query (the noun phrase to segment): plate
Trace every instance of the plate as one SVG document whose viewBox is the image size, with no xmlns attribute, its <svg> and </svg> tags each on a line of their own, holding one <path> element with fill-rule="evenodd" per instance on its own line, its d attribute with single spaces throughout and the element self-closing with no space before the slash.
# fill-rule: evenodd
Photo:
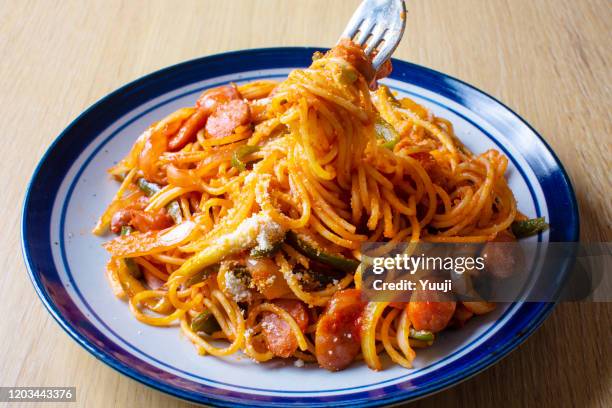
<svg viewBox="0 0 612 408">
<path fill-rule="evenodd" d="M 179 333 L 179 328 L 157 328 L 144 325 L 133 318 L 126 304 L 113 296 L 104 274 L 104 266 L 108 256 L 100 245 L 105 239 L 91 235 L 90 230 L 117 189 L 117 183 L 109 179 L 106 169 L 125 155 L 138 135 L 150 124 L 180 107 L 192 105 L 202 90 L 232 81 L 238 83 L 266 78 L 283 79 L 292 68 L 308 66 L 315 48 L 268 48 L 233 52 L 196 59 L 161 70 L 130 83 L 107 96 L 85 111 L 64 130 L 48 149 L 35 171 L 27 191 L 22 215 L 22 248 L 31 279 L 40 298 L 56 320 L 73 339 L 103 362 L 138 381 L 175 396 L 196 402 L 221 406 L 282 406 L 288 404 L 310 406 L 377 406 L 418 398 L 457 383 L 493 364 L 519 345 L 542 323 L 554 305 L 550 303 L 516 303 L 503 305 L 493 314 L 474 319 L 462 330 L 441 334 L 433 347 L 419 352 L 412 371 L 395 365 L 377 373 L 358 363 L 341 372 L 331 373 L 312 365 L 299 367 L 283 362 L 256 364 L 244 356 L 234 356 L 224 359 L 198 356 L 192 344 Z M 549 231 L 529 239 L 544 241 L 574 241 L 578 240 L 579 222 L 575 197 L 567 175 L 552 151 L 534 129 L 500 102 L 469 85 L 441 73 L 406 62 L 394 60 L 394 72 L 383 82 L 399 93 L 416 100 L 453 123 L 457 134 L 472 151 L 480 152 L 493 147 L 502 151 L 510 158 L 508 179 L 522 212 L 530 216 L 545 216 L 552 226 Z"/>
</svg>

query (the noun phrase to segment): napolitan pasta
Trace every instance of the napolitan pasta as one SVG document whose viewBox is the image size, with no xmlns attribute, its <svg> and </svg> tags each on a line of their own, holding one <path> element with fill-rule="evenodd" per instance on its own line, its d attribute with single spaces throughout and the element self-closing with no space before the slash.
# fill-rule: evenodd
<svg viewBox="0 0 612 408">
<path fill-rule="evenodd" d="M 361 49 L 347 40 L 324 55 L 316 55 L 310 68 L 292 71 L 284 82 L 258 81 L 242 85 L 231 84 L 203 92 L 194 107 L 180 109 L 150 127 L 136 141 L 129 155 L 109 170 L 122 184 L 93 231 L 100 235 L 109 229 L 121 235 L 104 245 L 111 255 L 106 271 L 115 295 L 128 300 L 131 312 L 143 323 L 158 326 L 178 325 L 202 355 L 227 356 L 241 350 L 257 362 L 289 357 L 337 371 L 362 358 L 373 370 L 383 368 L 379 355 L 385 352 L 394 363 L 410 368 L 417 348 L 431 346 L 437 333 L 449 326 L 462 326 L 472 315 L 490 312 L 495 305 L 484 302 L 363 302 L 360 293 L 359 247 L 365 241 L 414 242 L 480 242 L 515 239 L 509 227 L 518 218 L 516 201 L 504 177 L 508 159 L 494 149 L 474 155 L 456 137 L 451 123 L 408 98 L 398 99 L 383 85 L 376 88 L 376 74 Z"/>
</svg>

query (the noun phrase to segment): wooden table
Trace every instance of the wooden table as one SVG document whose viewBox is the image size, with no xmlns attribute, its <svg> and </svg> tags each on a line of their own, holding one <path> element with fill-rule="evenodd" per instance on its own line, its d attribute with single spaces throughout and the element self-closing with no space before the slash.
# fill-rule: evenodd
<svg viewBox="0 0 612 408">
<path fill-rule="evenodd" d="M 1 126 L 0 149 L 2 232 L 0 236 L 0 386 L 77 386 L 79 406 L 188 406 L 123 376 L 93 358 L 65 335 L 37 298 L 25 271 L 20 248 L 19 219 L 25 186 L 39 158 L 56 135 L 85 108 L 119 86 L 142 75 L 174 63 L 227 50 L 284 45 L 331 46 L 359 1 L 304 0 L 220 1 L 135 1 L 103 0 L 92 2 L 74 0 L 57 2 L 45 1 L 2 2 L 0 6 L 0 86 Z M 470 82 L 508 104 L 541 132 L 567 167 L 580 203 L 582 240 L 608 241 L 612 240 L 611 175 L 612 122 L 611 107 L 612 4 L 608 1 L 537 0 L 496 1 L 409 0 L 408 25 L 396 57 L 428 66 Z M 612 406 L 612 304 L 563 304 L 523 346 L 492 368 L 458 386 L 418 402 L 416 406 Z"/>
</svg>

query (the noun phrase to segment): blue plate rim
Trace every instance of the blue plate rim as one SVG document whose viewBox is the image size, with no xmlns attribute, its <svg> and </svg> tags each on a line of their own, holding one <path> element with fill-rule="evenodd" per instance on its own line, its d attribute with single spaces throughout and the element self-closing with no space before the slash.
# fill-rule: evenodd
<svg viewBox="0 0 612 408">
<path fill-rule="evenodd" d="M 198 58 L 167 67 L 141 77 L 117 89 L 99 100 L 83 112 L 65 128 L 50 145 L 39 162 L 27 187 L 22 209 L 21 238 L 22 252 L 30 278 L 37 293 L 52 316 L 71 337 L 96 357 L 115 369 L 142 383 L 175 396 L 195 402 L 229 406 L 246 406 L 233 398 L 221 400 L 179 390 L 156 379 L 146 378 L 98 350 L 77 332 L 58 311 L 40 281 L 40 274 L 35 268 L 26 235 L 28 230 L 27 213 L 33 194 L 32 188 L 48 158 L 65 136 L 78 122 L 105 103 L 127 92 L 136 90 L 139 86 L 168 74 L 196 64 L 205 64 L 210 61 L 241 57 L 251 58 L 260 54 L 284 54 L 310 56 L 315 51 L 320 51 L 325 49 L 308 47 L 272 47 L 233 51 Z M 425 389 L 406 392 L 373 401 L 368 398 L 359 401 L 369 406 L 394 403 L 424 396 L 455 384 L 466 379 L 493 364 L 514 349 L 538 328 L 554 307 L 553 303 L 541 303 L 535 308 L 529 322 L 529 327 L 490 359 L 485 359 L 458 374 L 445 383 L 434 384 Z M 575 194 L 569 178 L 563 166 L 554 152 L 538 132 L 514 111 L 490 95 L 460 80 L 429 68 L 394 59 L 394 65 L 423 72 L 448 82 L 458 84 L 487 98 L 509 113 L 538 138 L 545 150 L 552 158 L 566 190 L 572 223 L 563 235 L 565 241 L 577 241 L 579 234 L 579 218 Z M 259 69 L 280 68 L 278 65 L 270 64 Z M 247 406 L 253 406 L 253 401 L 247 400 Z M 83 147 L 90 143 L 90 138 Z"/>
</svg>

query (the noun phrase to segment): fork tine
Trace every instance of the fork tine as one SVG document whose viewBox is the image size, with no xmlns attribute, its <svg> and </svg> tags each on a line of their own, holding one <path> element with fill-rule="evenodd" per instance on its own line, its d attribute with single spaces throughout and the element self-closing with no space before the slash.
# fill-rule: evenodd
<svg viewBox="0 0 612 408">
<path fill-rule="evenodd" d="M 372 61 L 372 64 L 375 69 L 379 69 L 382 64 L 388 59 L 389 59 L 397 47 L 401 38 L 403 34 L 403 29 L 401 30 L 388 30 L 385 34 L 384 38 L 385 42 L 380 48 L 375 56 Z"/>
<path fill-rule="evenodd" d="M 366 55 L 370 55 L 377 49 L 377 53 L 372 62 L 374 68 L 379 69 L 382 64 L 388 59 L 396 48 L 403 34 L 405 26 L 406 8 L 404 0 L 363 0 L 352 16 L 340 39 L 347 38 L 362 46 L 366 45 L 365 50 Z"/>
<path fill-rule="evenodd" d="M 355 41 L 358 45 L 363 46 L 366 42 L 369 37 L 372 33 L 372 29 L 373 29 L 375 25 L 375 21 L 372 20 L 368 18 L 363 22 L 359 28 L 359 35 L 357 39 Z"/>
<path fill-rule="evenodd" d="M 381 27 L 380 25 L 376 25 L 372 31 L 372 35 L 365 50 L 366 55 L 372 54 L 372 51 L 376 49 L 383 39 L 384 35 L 387 33 L 388 29 L 385 27 Z"/>
<path fill-rule="evenodd" d="M 350 21 L 349 23 L 342 34 L 341 39 L 344 38 L 352 39 L 356 35 L 363 20 L 358 20 L 360 21 Z"/>
</svg>

